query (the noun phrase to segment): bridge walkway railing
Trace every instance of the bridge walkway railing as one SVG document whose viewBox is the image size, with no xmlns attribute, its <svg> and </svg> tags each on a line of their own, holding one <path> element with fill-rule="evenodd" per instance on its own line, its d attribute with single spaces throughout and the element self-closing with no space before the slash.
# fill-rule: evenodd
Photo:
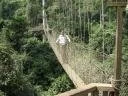
<svg viewBox="0 0 128 96">
<path fill-rule="evenodd" d="M 114 96 L 115 89 L 114 88 L 112 85 L 113 84 L 108 84 L 96 83 L 93 83 L 86 85 L 80 88 L 71 90 L 72 91 L 68 91 L 64 93 L 59 94 L 56 96 Z"/>
</svg>

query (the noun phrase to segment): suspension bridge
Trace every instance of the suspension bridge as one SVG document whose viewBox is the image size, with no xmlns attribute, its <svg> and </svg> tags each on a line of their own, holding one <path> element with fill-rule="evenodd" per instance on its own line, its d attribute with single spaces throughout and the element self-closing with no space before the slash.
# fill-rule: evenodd
<svg viewBox="0 0 128 96">
<path fill-rule="evenodd" d="M 54 6 L 47 10 L 46 11 L 44 7 L 42 12 L 43 16 L 43 23 L 36 27 L 31 29 L 31 31 L 43 31 L 49 42 L 61 65 L 72 81 L 76 87 L 76 89 L 60 94 L 56 95 L 59 96 L 119 96 L 119 89 L 121 80 L 121 67 L 122 47 L 122 43 L 123 19 L 123 11 L 127 4 L 127 0 L 110 0 L 106 1 L 102 0 L 99 0 L 98 5 L 99 8 L 94 8 L 95 2 L 96 4 L 95 0 L 53 0 L 57 2 L 55 2 Z M 116 33 L 114 33 L 116 38 L 115 43 L 115 54 L 112 54 L 110 47 L 113 47 L 105 45 L 106 40 L 105 35 L 110 32 L 105 32 L 105 23 L 110 24 L 111 17 L 107 16 L 107 20 L 105 20 L 105 7 L 109 7 L 107 6 L 111 7 L 108 9 L 115 7 L 117 10 L 116 31 Z M 62 30 L 71 38 L 71 42 L 66 46 L 65 55 L 66 53 L 66 58 L 64 57 L 63 56 L 59 45 L 56 44 L 56 40 Z M 96 45 L 95 44 L 95 42 L 93 31 L 102 32 L 101 37 L 101 42 L 97 43 L 96 41 L 96 44 L 100 44 L 102 46 L 100 50 L 92 49 L 92 44 Z M 100 14 L 99 18 L 99 23 L 96 27 L 92 25 L 94 24 L 93 19 L 96 15 L 97 14 L 90 14 L 90 12 L 94 12 L 96 11 L 98 10 Z M 112 64 L 107 64 L 107 60 L 112 60 Z M 46 6 L 44 0 L 42 2 L 42 7 Z M 99 61 L 95 58 L 97 57 L 101 59 Z M 51 10 L 56 12 L 54 13 L 50 13 Z M 109 51 L 107 52 L 109 53 L 105 53 L 105 50 Z M 68 62 L 63 62 L 66 60 Z M 109 12 L 106 14 L 109 15 Z M 48 13 L 47 15 L 46 17 L 46 13 Z M 112 43 L 114 42 L 109 42 Z"/>
</svg>

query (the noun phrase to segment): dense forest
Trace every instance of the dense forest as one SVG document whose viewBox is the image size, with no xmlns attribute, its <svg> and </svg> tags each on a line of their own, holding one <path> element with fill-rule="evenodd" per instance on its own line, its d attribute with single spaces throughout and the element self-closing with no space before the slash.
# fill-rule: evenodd
<svg viewBox="0 0 128 96">
<path fill-rule="evenodd" d="M 104 10 L 105 12 L 104 25 L 105 26 L 100 27 L 100 23 L 103 23 L 100 17 L 101 11 L 99 6 L 101 5 L 100 0 L 93 0 L 93 6 L 83 7 L 89 4 L 84 4 L 80 2 L 81 0 L 46 0 L 44 8 L 42 6 L 42 0 L 0 0 L 0 74 L 0 96 L 53 96 L 57 94 L 74 88 L 73 84 L 63 69 L 60 65 L 58 60 L 46 38 L 42 30 L 40 31 L 30 31 L 30 28 L 40 25 L 43 21 L 42 16 L 42 9 L 46 10 L 48 24 L 52 29 L 53 27 L 58 30 L 68 29 L 68 33 L 73 41 L 78 43 L 82 41 L 86 45 L 92 48 L 91 49 L 98 53 L 102 53 L 104 51 L 105 54 L 113 56 L 114 52 L 115 40 L 115 35 L 114 33 L 116 29 L 116 14 L 116 8 L 109 8 L 105 6 Z M 123 17 L 124 15 L 124 26 L 122 52 L 123 50 L 122 63 L 122 79 L 123 81 L 121 87 L 121 96 L 127 96 L 128 84 L 128 52 L 128 16 L 124 10 Z M 104 41 L 101 35 L 103 35 L 102 31 L 102 27 L 104 27 Z M 107 64 L 112 63 L 112 60 L 106 60 Z M 83 0 L 84 1 L 90 4 L 91 0 Z M 105 49 L 103 50 L 101 43 L 104 43 Z M 97 57 L 101 63 L 100 57 Z M 85 24 L 86 20 L 89 24 Z M 90 30 L 84 30 L 88 28 Z M 71 7 L 72 9 L 68 11 Z M 88 31 L 91 30 L 91 33 Z"/>
<path fill-rule="evenodd" d="M 74 87 L 72 83 L 61 67 L 55 55 L 47 41 L 43 41 L 43 37 L 41 33 L 41 32 L 36 33 L 30 32 L 28 31 L 30 26 L 30 20 L 27 19 L 27 12 L 26 7 L 27 3 L 26 0 L 1 0 L 0 3 L 0 74 L 0 96 L 53 96 L 53 94 L 56 94 L 60 92 L 63 92 L 70 89 Z M 40 5 L 36 6 L 34 10 L 36 11 L 35 14 L 40 10 L 36 9 Z M 31 26 L 35 26 L 31 22 Z"/>
</svg>

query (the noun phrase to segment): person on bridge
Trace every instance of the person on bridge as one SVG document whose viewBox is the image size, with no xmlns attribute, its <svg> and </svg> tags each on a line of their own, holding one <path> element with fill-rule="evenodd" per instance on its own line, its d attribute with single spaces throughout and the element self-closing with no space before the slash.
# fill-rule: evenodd
<svg viewBox="0 0 128 96">
<path fill-rule="evenodd" d="M 68 63 L 68 60 L 67 55 L 68 57 L 67 50 L 67 46 L 70 42 L 71 41 L 68 35 L 65 34 L 63 30 L 57 39 L 56 42 L 58 45 L 59 43 L 59 49 L 61 56 L 63 64 L 64 63 Z"/>
</svg>

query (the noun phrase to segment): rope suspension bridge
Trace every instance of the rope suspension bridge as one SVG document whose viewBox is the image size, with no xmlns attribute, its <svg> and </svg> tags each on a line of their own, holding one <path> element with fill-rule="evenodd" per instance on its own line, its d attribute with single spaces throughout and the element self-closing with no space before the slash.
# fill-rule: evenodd
<svg viewBox="0 0 128 96">
<path fill-rule="evenodd" d="M 109 0 L 107 1 L 101 0 L 95 1 L 97 0 L 53 0 L 53 3 L 49 9 L 45 9 L 45 2 L 46 1 L 42 0 L 42 4 L 43 10 L 42 9 L 43 22 L 37 26 L 31 29 L 30 31 L 38 31 L 43 30 L 44 34 L 46 37 L 58 59 L 63 68 L 73 82 L 76 87 L 76 89 L 57 95 L 60 96 L 119 96 L 119 90 L 121 79 L 121 51 L 122 31 L 123 19 L 122 15 L 123 11 L 127 4 L 127 0 Z M 71 41 L 70 43 L 65 46 L 66 50 L 64 50 L 65 57 L 63 57 L 62 52 L 63 51 L 57 43 L 56 45 L 56 40 L 61 32 L 62 31 L 63 31 L 70 37 Z M 107 7 L 116 7 L 117 11 L 117 25 L 116 34 L 114 31 L 110 23 L 111 22 L 116 25 L 115 20 L 116 19 L 112 19 L 109 15 L 111 15 L 111 11 L 107 12 L 106 12 L 105 8 Z M 113 42 L 105 43 L 109 40 L 106 38 L 110 38 L 114 41 Z M 115 54 L 113 54 L 113 49 L 112 49 L 115 45 Z M 97 37 L 94 32 L 100 33 Z M 108 60 L 111 61 L 111 64 L 107 64 Z M 100 42 L 96 42 L 98 38 L 100 38 Z M 101 15 L 97 16 L 97 11 Z M 102 47 L 98 48 L 98 46 L 99 45 Z M 116 39 L 115 41 L 114 37 L 115 35 Z M 95 19 L 98 23 L 96 24 Z M 113 63 L 115 62 L 115 66 L 113 66 L 114 64 Z M 109 34 L 113 34 L 112 38 L 112 35 Z M 94 46 L 96 47 L 91 47 Z M 115 61 L 114 60 L 115 57 Z"/>
</svg>

